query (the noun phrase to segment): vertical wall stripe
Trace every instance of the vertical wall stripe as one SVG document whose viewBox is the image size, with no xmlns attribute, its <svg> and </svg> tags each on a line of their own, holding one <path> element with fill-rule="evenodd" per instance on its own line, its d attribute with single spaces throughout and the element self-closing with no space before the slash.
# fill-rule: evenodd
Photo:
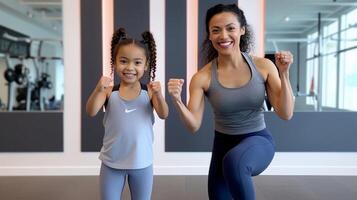
<svg viewBox="0 0 357 200">
<path fill-rule="evenodd" d="M 124 27 L 129 35 L 129 37 L 140 39 L 141 37 L 141 33 L 144 31 L 150 30 L 149 15 L 150 6 L 149 4 L 149 0 L 135 0 L 137 1 L 129 0 L 114 0 L 114 25 L 115 29 L 120 27 Z"/>
<path fill-rule="evenodd" d="M 247 21 L 247 22 L 251 27 L 252 28 L 255 40 L 254 41 L 254 45 L 255 45 L 252 53 L 257 56 L 264 57 L 264 48 L 265 16 L 265 0 L 240 0 L 239 3 L 239 7 L 244 11 Z"/>
<path fill-rule="evenodd" d="M 98 151 L 101 146 L 101 142 L 103 134 L 103 129 L 101 121 L 103 117 L 103 113 L 99 112 L 96 117 L 90 117 L 86 114 L 85 107 L 87 100 L 102 74 L 102 10 L 101 8 L 102 4 L 101 0 L 94 0 L 90 1 L 81 1 L 81 93 L 82 91 L 81 100 L 81 137 L 81 151 Z"/>
<path fill-rule="evenodd" d="M 165 78 L 167 83 L 170 78 L 186 79 L 186 41 L 186 32 L 187 28 L 186 24 L 187 13 L 186 15 L 187 10 L 186 1 L 178 1 L 166 0 L 165 9 L 165 69 Z M 175 140 L 181 143 L 181 134 L 183 135 L 187 132 L 185 128 L 179 120 L 179 115 L 177 113 L 168 93 L 166 93 L 166 97 L 168 105 L 169 105 L 170 113 L 168 117 L 165 121 L 165 151 L 170 151 L 175 144 Z M 185 84 L 182 90 L 182 101 L 186 103 L 186 89 Z"/>
<path fill-rule="evenodd" d="M 103 60 L 102 62 L 103 76 L 111 77 L 113 81 L 114 75 L 111 69 L 111 60 L 110 62 L 111 57 L 111 53 L 110 48 L 112 35 L 114 30 L 114 0 L 103 0 L 102 3 L 102 50 L 103 48 L 102 54 Z"/>
<path fill-rule="evenodd" d="M 187 23 L 186 21 L 187 26 L 186 35 L 187 38 L 186 43 L 187 48 L 186 49 L 187 60 L 186 67 L 187 74 L 186 75 L 186 79 L 189 83 L 193 75 L 197 72 L 198 62 L 198 44 L 197 40 L 198 34 L 198 1 L 200 0 L 188 0 L 186 1 L 187 11 L 186 15 Z M 188 103 L 188 101 L 190 94 L 191 93 L 187 92 L 187 98 L 186 103 Z M 189 91 L 189 84 L 186 84 L 186 91 Z"/>
</svg>

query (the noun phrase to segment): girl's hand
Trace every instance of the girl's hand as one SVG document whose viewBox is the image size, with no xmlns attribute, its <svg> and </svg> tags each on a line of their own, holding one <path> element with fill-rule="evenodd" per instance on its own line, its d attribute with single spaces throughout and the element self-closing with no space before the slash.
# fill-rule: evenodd
<svg viewBox="0 0 357 200">
<path fill-rule="evenodd" d="M 287 73 L 289 70 L 290 66 L 293 62 L 293 55 L 288 51 L 280 51 L 275 53 L 275 63 L 279 71 L 279 73 Z"/>
<path fill-rule="evenodd" d="M 110 87 L 111 85 L 112 79 L 108 77 L 104 76 L 102 76 L 97 85 L 96 88 L 98 92 L 108 92 L 106 91 L 112 87 Z"/>
<path fill-rule="evenodd" d="M 148 85 L 148 89 L 150 90 L 152 94 L 158 96 L 162 95 L 161 90 L 161 85 L 159 81 L 151 81 Z"/>
<path fill-rule="evenodd" d="M 184 79 L 169 79 L 168 86 L 168 91 L 172 98 L 177 101 L 181 101 L 181 95 L 182 87 L 184 83 Z"/>
</svg>

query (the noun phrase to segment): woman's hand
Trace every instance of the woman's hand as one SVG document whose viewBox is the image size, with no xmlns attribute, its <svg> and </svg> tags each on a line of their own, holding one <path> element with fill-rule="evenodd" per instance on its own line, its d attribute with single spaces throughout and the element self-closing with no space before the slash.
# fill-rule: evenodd
<svg viewBox="0 0 357 200">
<path fill-rule="evenodd" d="M 182 87 L 184 83 L 184 79 L 169 79 L 168 86 L 168 91 L 170 95 L 174 101 L 178 101 L 181 102 L 181 97 Z"/>
<path fill-rule="evenodd" d="M 275 53 L 275 63 L 278 69 L 280 74 L 289 72 L 290 65 L 293 63 L 293 55 L 288 51 L 280 51 Z"/>
</svg>

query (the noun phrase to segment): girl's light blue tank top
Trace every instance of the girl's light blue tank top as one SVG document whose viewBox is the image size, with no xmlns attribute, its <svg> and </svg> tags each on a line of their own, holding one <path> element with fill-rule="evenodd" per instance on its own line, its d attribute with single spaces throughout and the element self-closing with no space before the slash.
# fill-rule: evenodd
<svg viewBox="0 0 357 200">
<path fill-rule="evenodd" d="M 140 169 L 152 165 L 153 161 L 153 125 L 154 121 L 153 108 L 147 91 L 142 84 L 142 88 L 139 96 L 133 100 L 127 101 L 120 97 L 119 93 L 118 86 L 113 90 L 106 103 L 106 110 L 103 121 L 105 132 L 103 140 L 103 144 L 99 157 L 106 166 L 118 169 Z"/>
</svg>

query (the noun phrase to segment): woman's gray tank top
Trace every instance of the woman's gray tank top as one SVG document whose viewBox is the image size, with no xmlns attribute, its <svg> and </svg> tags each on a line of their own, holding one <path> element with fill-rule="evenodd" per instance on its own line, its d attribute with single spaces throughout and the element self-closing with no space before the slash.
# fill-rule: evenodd
<svg viewBox="0 0 357 200">
<path fill-rule="evenodd" d="M 251 78 L 248 83 L 238 88 L 227 88 L 220 84 L 218 80 L 217 67 L 217 59 L 212 61 L 211 72 L 211 79 L 209 87 L 205 93 L 209 101 L 213 108 L 215 119 L 215 129 L 219 132 L 231 135 L 236 135 L 249 133 L 259 131 L 266 127 L 264 119 L 263 109 L 263 105 L 265 97 L 265 82 L 262 76 L 257 70 L 255 65 L 248 54 L 241 52 L 250 69 L 251 73 Z"/>
</svg>

